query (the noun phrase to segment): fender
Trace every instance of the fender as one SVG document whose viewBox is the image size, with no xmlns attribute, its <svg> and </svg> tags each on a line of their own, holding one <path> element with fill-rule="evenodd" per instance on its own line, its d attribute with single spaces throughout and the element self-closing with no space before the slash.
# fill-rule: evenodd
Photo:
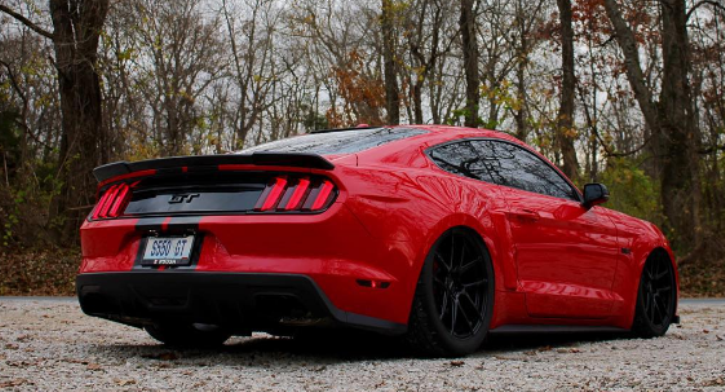
<svg viewBox="0 0 725 392">
<path fill-rule="evenodd" d="M 612 289 L 621 299 L 614 304 L 613 313 L 619 316 L 617 324 L 623 328 L 631 328 L 634 318 L 641 274 L 648 258 L 654 251 L 661 250 L 667 252 L 672 263 L 678 288 L 676 296 L 679 299 L 679 276 L 675 259 L 670 246 L 664 235 L 654 224 L 641 220 L 632 218 L 619 212 L 608 209 L 602 208 L 615 224 L 622 249 L 627 249 L 627 253 L 623 252 L 619 254 L 620 259 Z"/>
</svg>

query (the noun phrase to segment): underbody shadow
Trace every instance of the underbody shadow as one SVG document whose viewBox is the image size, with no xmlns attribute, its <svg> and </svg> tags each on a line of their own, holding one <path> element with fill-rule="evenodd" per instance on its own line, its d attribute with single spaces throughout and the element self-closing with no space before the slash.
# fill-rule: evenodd
<svg viewBox="0 0 725 392">
<path fill-rule="evenodd" d="M 250 338 L 233 338 L 222 347 L 206 349 L 183 349 L 154 343 L 150 340 L 148 345 L 94 345 L 90 349 L 96 356 L 113 357 L 124 361 L 135 357 L 157 362 L 162 361 L 184 365 L 261 366 L 266 367 L 323 365 L 344 362 L 383 361 L 405 359 L 418 359 L 423 358 L 405 344 L 402 338 L 396 338 L 358 331 L 332 330 L 292 338 L 288 337 L 274 337 L 267 335 L 255 335 Z M 519 333 L 515 334 L 491 334 L 480 350 L 470 356 L 480 359 L 508 354 L 514 354 L 535 350 L 542 351 L 564 349 L 570 349 L 584 343 L 596 343 L 628 338 L 627 334 L 615 333 Z"/>
<path fill-rule="evenodd" d="M 499 352 L 518 351 L 523 351 L 535 349 L 548 349 L 567 348 L 574 347 L 583 343 L 599 343 L 616 340 L 629 339 L 630 335 L 626 333 L 619 332 L 578 332 L 556 333 L 506 333 L 490 334 L 478 354 L 495 351 Z"/>
</svg>

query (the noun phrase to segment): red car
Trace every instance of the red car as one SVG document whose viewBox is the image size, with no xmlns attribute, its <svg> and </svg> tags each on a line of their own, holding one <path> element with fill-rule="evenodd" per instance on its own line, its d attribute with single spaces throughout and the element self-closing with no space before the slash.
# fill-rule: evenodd
<svg viewBox="0 0 725 392">
<path fill-rule="evenodd" d="M 632 331 L 642 337 L 662 336 L 677 317 L 678 275 L 670 245 L 656 225 L 598 206 L 609 198 L 608 191 L 602 184 L 587 184 L 581 193 L 553 164 L 519 140 L 498 131 L 441 126 L 401 126 L 322 131 L 256 146 L 236 154 L 182 157 L 107 164 L 96 169 L 99 201 L 81 228 L 83 261 L 77 280 L 77 293 L 84 313 L 148 330 L 149 335 L 167 344 L 192 345 L 221 344 L 232 335 L 244 335 L 256 330 L 289 335 L 303 327 L 347 326 L 403 336 L 415 347 L 431 355 L 463 355 L 477 350 L 489 332 L 541 331 Z"/>
</svg>

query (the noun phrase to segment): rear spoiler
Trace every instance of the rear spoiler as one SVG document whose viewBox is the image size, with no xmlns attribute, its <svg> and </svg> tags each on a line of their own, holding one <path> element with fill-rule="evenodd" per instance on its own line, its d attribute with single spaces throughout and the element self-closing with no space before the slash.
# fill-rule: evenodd
<svg viewBox="0 0 725 392">
<path fill-rule="evenodd" d="M 238 154 L 210 155 L 175 157 L 147 160 L 130 163 L 123 161 L 116 162 L 100 166 L 92 170 L 97 181 L 102 182 L 111 178 L 140 171 L 149 170 L 170 169 L 188 167 L 231 165 L 287 166 L 292 167 L 301 167 L 328 170 L 336 168 L 330 161 L 317 154 L 297 153 L 255 152 L 251 154 Z"/>
</svg>

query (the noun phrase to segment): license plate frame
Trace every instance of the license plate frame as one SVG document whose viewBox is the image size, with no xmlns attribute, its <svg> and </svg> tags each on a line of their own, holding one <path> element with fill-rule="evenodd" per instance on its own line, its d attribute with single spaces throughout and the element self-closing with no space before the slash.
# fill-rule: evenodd
<svg viewBox="0 0 725 392">
<path fill-rule="evenodd" d="M 161 236 L 147 237 L 141 257 L 141 265 L 146 266 L 187 266 L 191 265 L 196 239 L 195 235 L 191 234 L 189 235 L 181 235 L 173 236 L 167 235 Z"/>
</svg>

